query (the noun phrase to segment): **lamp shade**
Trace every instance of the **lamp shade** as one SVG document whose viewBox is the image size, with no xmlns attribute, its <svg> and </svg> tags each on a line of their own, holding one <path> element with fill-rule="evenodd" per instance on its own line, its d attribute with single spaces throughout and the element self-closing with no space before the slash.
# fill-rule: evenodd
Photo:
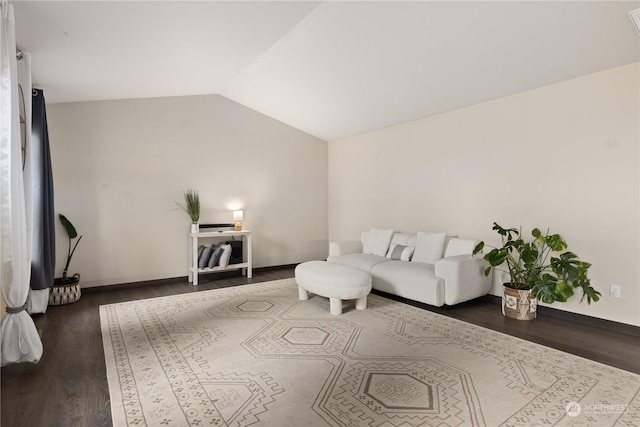
<svg viewBox="0 0 640 427">
<path fill-rule="evenodd" d="M 244 215 L 243 210 L 234 210 L 233 213 L 233 220 L 236 221 L 243 221 L 244 217 Z"/>
</svg>

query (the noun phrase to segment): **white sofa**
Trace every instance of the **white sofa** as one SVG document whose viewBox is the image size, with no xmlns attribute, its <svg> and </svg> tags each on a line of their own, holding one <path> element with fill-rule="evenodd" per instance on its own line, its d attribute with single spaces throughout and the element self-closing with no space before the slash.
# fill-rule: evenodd
<svg viewBox="0 0 640 427">
<path fill-rule="evenodd" d="M 382 229 L 372 229 L 362 233 L 360 241 L 338 241 L 330 243 L 328 262 L 344 264 L 357 268 L 371 274 L 373 288 L 390 294 L 436 306 L 450 306 L 482 296 L 489 292 L 491 286 L 490 277 L 484 276 L 484 271 L 488 265 L 481 255 L 472 256 L 477 240 L 444 236 L 446 233 L 405 233 Z"/>
</svg>

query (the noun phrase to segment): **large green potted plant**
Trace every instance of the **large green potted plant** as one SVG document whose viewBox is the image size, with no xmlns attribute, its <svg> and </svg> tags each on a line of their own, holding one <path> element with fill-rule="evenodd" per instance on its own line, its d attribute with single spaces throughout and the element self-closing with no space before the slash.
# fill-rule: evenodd
<svg viewBox="0 0 640 427">
<path fill-rule="evenodd" d="M 63 214 L 59 214 L 59 218 L 68 236 L 68 249 L 66 263 L 63 272 L 62 277 L 54 279 L 54 285 L 50 288 L 49 299 L 49 305 L 60 305 L 75 302 L 81 297 L 80 285 L 80 274 L 76 273 L 70 277 L 68 275 L 69 266 L 73 255 L 82 237 L 78 235 L 77 231 L 74 226 Z M 77 238 L 75 245 L 72 241 Z"/>
<path fill-rule="evenodd" d="M 200 204 L 199 193 L 195 190 L 190 189 L 184 192 L 185 206 L 178 204 L 178 206 L 184 210 L 188 214 L 192 221 L 191 232 L 198 232 L 198 223 L 200 215 Z"/>
<path fill-rule="evenodd" d="M 558 234 L 543 234 L 538 228 L 534 228 L 531 233 L 532 238 L 526 242 L 521 236 L 521 232 L 514 228 L 506 229 L 494 222 L 493 229 L 501 236 L 501 247 L 494 247 L 481 242 L 474 248 L 474 254 L 481 252 L 486 245 L 492 248 L 483 258 L 491 265 L 485 270 L 485 275 L 489 275 L 492 270 L 508 274 L 509 280 L 505 285 L 502 305 L 505 316 L 522 320 L 529 320 L 536 317 L 538 300 L 551 304 L 555 302 L 565 302 L 574 295 L 574 289 L 582 289 L 581 302 L 586 298 L 588 304 L 601 298 L 601 294 L 591 286 L 587 273 L 591 264 L 581 260 L 575 253 L 566 250 L 568 246 L 564 238 Z"/>
</svg>

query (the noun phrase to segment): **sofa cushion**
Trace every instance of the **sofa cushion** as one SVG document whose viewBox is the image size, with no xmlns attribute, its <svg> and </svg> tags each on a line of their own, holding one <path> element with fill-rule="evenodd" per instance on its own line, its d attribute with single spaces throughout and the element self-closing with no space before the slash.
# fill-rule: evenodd
<svg viewBox="0 0 640 427">
<path fill-rule="evenodd" d="M 415 233 L 395 232 L 394 231 L 391 241 L 390 245 L 393 245 L 394 243 L 406 246 L 415 246 L 416 240 L 415 242 L 416 235 Z"/>
<path fill-rule="evenodd" d="M 417 232 L 416 247 L 412 258 L 412 262 L 433 263 L 437 260 L 442 258 L 443 254 L 445 238 L 447 234 L 443 232 L 439 233 L 428 233 L 419 231 Z"/>
<path fill-rule="evenodd" d="M 386 256 L 388 258 L 395 260 L 410 261 L 414 251 L 416 247 L 401 245 L 396 243 L 392 243 Z"/>
<path fill-rule="evenodd" d="M 338 256 L 332 256 L 328 257 L 327 262 L 333 262 L 351 266 L 359 269 L 369 273 L 374 265 L 381 263 L 388 262 L 392 262 L 391 260 L 383 256 L 374 255 L 368 254 L 346 254 Z"/>
<path fill-rule="evenodd" d="M 445 253 L 445 257 L 455 256 L 459 255 L 472 254 L 475 247 L 479 241 L 478 240 L 461 238 L 451 238 L 448 243 L 446 247 Z"/>
<path fill-rule="evenodd" d="M 366 254 L 378 255 L 384 257 L 388 250 L 393 233 L 393 229 L 381 229 L 371 228 L 367 234 L 363 244 L 363 253 Z"/>
<path fill-rule="evenodd" d="M 387 263 L 379 264 L 372 267 L 372 273 L 376 276 L 383 277 L 387 277 L 396 281 L 405 283 L 410 282 L 417 283 L 425 277 L 435 278 L 435 268 L 434 264 L 420 263 L 414 263 L 403 261 L 395 261 Z"/>
<path fill-rule="evenodd" d="M 441 307 L 444 303 L 445 291 L 445 284 L 443 279 L 435 275 L 433 264 L 409 262 L 403 261 L 388 261 L 390 262 L 376 264 L 371 271 L 373 288 L 387 293 Z"/>
</svg>

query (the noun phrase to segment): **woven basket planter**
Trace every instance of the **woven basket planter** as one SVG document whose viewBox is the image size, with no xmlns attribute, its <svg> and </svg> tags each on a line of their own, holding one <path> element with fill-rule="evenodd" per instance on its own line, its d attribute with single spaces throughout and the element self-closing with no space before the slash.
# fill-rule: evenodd
<svg viewBox="0 0 640 427">
<path fill-rule="evenodd" d="M 81 295 L 80 280 L 80 274 L 76 273 L 75 275 L 65 280 L 61 279 L 55 279 L 54 285 L 50 287 L 48 305 L 61 305 L 73 303 L 79 300 Z"/>
<path fill-rule="evenodd" d="M 536 318 L 537 312 L 537 300 L 530 290 L 525 290 L 513 289 L 505 285 L 503 286 L 502 309 L 502 314 L 508 318 L 520 320 L 532 320 Z"/>
</svg>

